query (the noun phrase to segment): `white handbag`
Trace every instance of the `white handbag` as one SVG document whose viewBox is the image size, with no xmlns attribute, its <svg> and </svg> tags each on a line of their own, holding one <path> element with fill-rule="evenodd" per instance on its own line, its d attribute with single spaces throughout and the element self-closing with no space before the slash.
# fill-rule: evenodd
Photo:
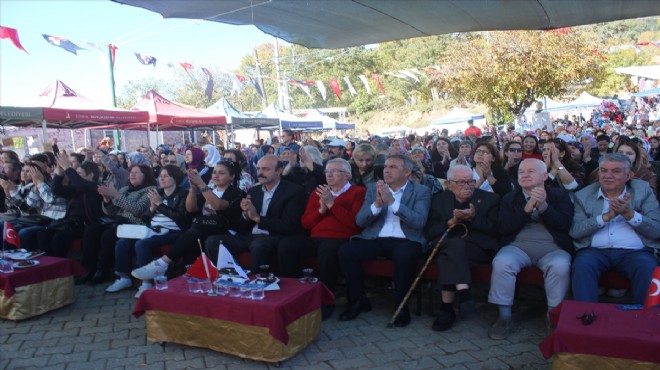
<svg viewBox="0 0 660 370">
<path fill-rule="evenodd" d="M 122 224 L 117 227 L 117 232 L 116 234 L 118 238 L 137 239 L 144 239 L 149 238 L 156 235 L 163 235 L 167 233 L 170 229 L 161 228 L 158 232 L 149 227 L 144 225 L 128 224 Z"/>
</svg>

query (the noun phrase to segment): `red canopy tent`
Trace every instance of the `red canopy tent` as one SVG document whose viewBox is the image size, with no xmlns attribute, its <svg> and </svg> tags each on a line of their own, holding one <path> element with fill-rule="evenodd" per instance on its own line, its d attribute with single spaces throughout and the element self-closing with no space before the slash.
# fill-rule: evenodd
<svg viewBox="0 0 660 370">
<path fill-rule="evenodd" d="M 106 107 L 77 93 L 61 81 L 57 80 L 35 98 L 27 103 L 31 110 L 36 111 L 41 110 L 41 114 L 16 114 L 11 112 L 27 109 L 19 107 L 1 107 L 0 118 L 3 124 L 15 126 L 28 126 L 45 125 L 51 128 L 67 128 L 71 129 L 82 128 L 95 128 L 109 125 L 142 122 L 148 122 L 149 114 L 145 111 L 127 110 L 111 107 Z"/>
<path fill-rule="evenodd" d="M 216 114 L 204 112 L 183 104 L 171 101 L 151 89 L 142 99 L 131 108 L 134 110 L 145 111 L 149 113 L 149 117 L 148 124 L 144 123 L 126 124 L 118 125 L 117 128 L 129 130 L 166 130 L 171 131 L 182 130 L 205 127 L 222 126 L 226 125 L 227 121 L 226 116 L 220 114 Z"/>
</svg>

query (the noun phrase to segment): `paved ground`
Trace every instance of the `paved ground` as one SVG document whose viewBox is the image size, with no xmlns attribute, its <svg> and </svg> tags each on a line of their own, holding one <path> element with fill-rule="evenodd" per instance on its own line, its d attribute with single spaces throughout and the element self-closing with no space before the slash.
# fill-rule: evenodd
<svg viewBox="0 0 660 370">
<path fill-rule="evenodd" d="M 352 368 L 407 369 L 549 369 L 552 365 L 541 357 L 538 345 L 546 335 L 542 289 L 535 287 L 528 287 L 522 290 L 514 310 L 515 330 L 506 341 L 494 341 L 487 338 L 487 328 L 495 319 L 495 308 L 486 304 L 486 286 L 476 286 L 475 293 L 481 315 L 478 320 L 459 322 L 449 332 L 439 333 L 430 330 L 433 319 L 430 315 L 428 296 L 424 301 L 422 316 L 414 316 L 409 327 L 389 329 L 385 327 L 393 312 L 390 295 L 383 289 L 370 289 L 374 311 L 363 314 L 353 322 L 341 322 L 337 320 L 338 312 L 332 318 L 323 322 L 323 332 L 306 350 L 280 365 L 286 369 L 348 369 Z M 130 315 L 134 304 L 133 291 L 110 294 L 104 293 L 104 286 L 76 286 L 77 300 L 72 305 L 23 322 L 0 321 L 0 369 L 198 369 L 209 368 L 218 369 L 275 368 L 270 365 L 221 354 L 209 350 L 170 344 L 162 348 L 159 344 L 147 343 L 144 318 L 136 319 Z M 338 300 L 338 311 L 342 311 L 345 301 L 341 296 Z"/>
</svg>

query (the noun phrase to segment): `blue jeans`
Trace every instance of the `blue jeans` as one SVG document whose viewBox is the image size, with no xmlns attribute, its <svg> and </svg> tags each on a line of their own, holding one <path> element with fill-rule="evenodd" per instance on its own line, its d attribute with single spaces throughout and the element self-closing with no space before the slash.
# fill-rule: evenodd
<svg viewBox="0 0 660 370">
<path fill-rule="evenodd" d="M 134 249 L 137 259 L 139 268 L 151 262 L 154 258 L 152 251 L 161 246 L 174 243 L 181 234 L 181 231 L 171 231 L 163 235 L 159 235 L 144 239 L 139 240 L 122 238 L 118 239 L 115 245 L 115 270 L 118 276 L 128 277 L 132 269 L 132 255 Z"/>
<path fill-rule="evenodd" d="M 572 276 L 572 287 L 574 299 L 579 301 L 592 302 L 598 302 L 598 283 L 601 275 L 604 271 L 613 270 L 620 273 L 631 281 L 633 293 L 633 304 L 644 304 L 650 283 L 653 270 L 658 266 L 658 260 L 649 250 L 609 249 L 588 247 L 578 251 L 574 258 Z"/>
<path fill-rule="evenodd" d="M 39 231 L 45 230 L 47 226 L 25 226 L 27 227 L 14 228 L 17 230 L 19 238 L 21 243 L 21 247 L 31 251 L 39 249 L 38 240 L 38 235 Z"/>
</svg>

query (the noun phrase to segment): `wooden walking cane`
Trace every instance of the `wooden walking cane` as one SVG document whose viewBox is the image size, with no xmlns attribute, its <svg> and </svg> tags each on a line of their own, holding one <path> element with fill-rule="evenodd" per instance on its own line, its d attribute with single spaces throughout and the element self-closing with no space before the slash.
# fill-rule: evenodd
<svg viewBox="0 0 660 370">
<path fill-rule="evenodd" d="M 437 253 L 438 249 L 442 244 L 450 231 L 455 227 L 460 225 L 465 229 L 465 233 L 460 238 L 465 238 L 468 233 L 468 227 L 461 223 L 450 225 L 447 229 L 443 234 L 434 247 L 418 275 L 404 297 L 402 301 L 397 308 L 391 320 L 387 325 L 388 328 L 392 328 L 395 320 L 405 305 L 428 267 L 428 266 Z"/>
</svg>

